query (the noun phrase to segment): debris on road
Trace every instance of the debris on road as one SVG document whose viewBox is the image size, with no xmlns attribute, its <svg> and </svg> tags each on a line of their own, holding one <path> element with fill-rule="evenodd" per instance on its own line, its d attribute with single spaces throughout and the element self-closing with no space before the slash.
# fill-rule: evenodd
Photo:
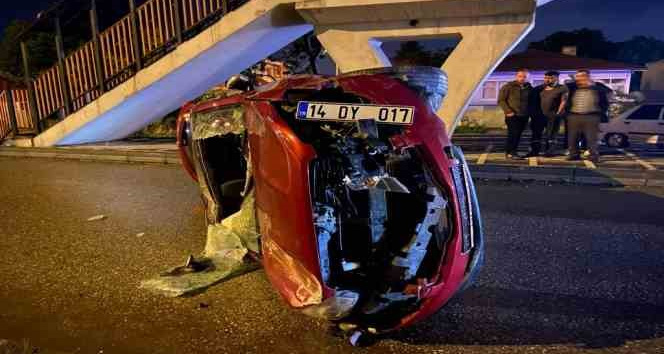
<svg viewBox="0 0 664 354">
<path fill-rule="evenodd" d="M 100 214 L 101 215 L 96 215 L 87 219 L 87 221 L 91 222 L 92 221 L 98 221 L 106 219 L 107 217 L 106 215 Z"/>
<path fill-rule="evenodd" d="M 171 297 L 176 297 L 200 292 L 213 285 L 236 276 L 258 269 L 260 265 L 251 259 L 248 252 L 258 253 L 259 249 L 258 242 L 259 236 L 255 216 L 254 196 L 252 191 L 245 198 L 239 211 L 223 220 L 221 223 L 208 225 L 208 236 L 204 252 L 198 257 L 189 254 L 184 265 L 178 266 L 161 273 L 158 277 L 141 282 L 141 287 Z"/>
</svg>

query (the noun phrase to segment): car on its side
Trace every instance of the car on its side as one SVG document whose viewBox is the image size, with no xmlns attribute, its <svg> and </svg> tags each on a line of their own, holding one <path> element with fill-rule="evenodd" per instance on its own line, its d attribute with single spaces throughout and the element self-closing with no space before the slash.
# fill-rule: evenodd
<svg viewBox="0 0 664 354">
<path fill-rule="evenodd" d="M 178 123 L 178 144 L 184 167 L 201 187 L 208 224 L 217 224 L 242 209 L 244 196 L 255 195 L 255 217 L 260 236 L 259 258 L 272 285 L 288 305 L 310 315 L 329 320 L 355 344 L 362 343 L 362 339 L 408 326 L 433 314 L 471 283 L 483 263 L 484 245 L 479 206 L 470 172 L 462 151 L 451 143 L 442 121 L 436 113 L 447 91 L 447 76 L 438 68 L 411 67 L 378 69 L 335 76 L 297 75 L 267 85 L 222 94 L 183 106 Z"/>
</svg>

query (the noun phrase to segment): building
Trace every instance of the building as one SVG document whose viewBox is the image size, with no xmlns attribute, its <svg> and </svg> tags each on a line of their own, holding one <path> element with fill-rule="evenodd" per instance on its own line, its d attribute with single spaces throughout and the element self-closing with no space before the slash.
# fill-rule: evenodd
<svg viewBox="0 0 664 354">
<path fill-rule="evenodd" d="M 664 91 L 664 60 L 654 62 L 647 64 L 647 69 L 644 73 L 641 82 L 641 91 Z"/>
<path fill-rule="evenodd" d="M 530 80 L 534 87 L 543 83 L 544 73 L 549 70 L 555 70 L 561 72 L 561 81 L 570 80 L 575 72 L 580 69 L 590 70 L 592 77 L 597 81 L 602 82 L 617 92 L 630 93 L 631 80 L 633 72 L 646 70 L 642 66 L 599 59 L 583 58 L 572 55 L 530 49 L 526 51 L 510 55 L 502 62 L 484 83 L 476 91 L 472 97 L 469 107 L 464 116 L 462 124 L 480 124 L 490 128 L 504 127 L 504 117 L 497 105 L 497 101 L 499 90 L 504 84 L 513 80 L 516 72 L 519 68 L 527 68 L 531 71 Z M 565 53 L 574 54 L 575 49 L 565 47 Z"/>
</svg>

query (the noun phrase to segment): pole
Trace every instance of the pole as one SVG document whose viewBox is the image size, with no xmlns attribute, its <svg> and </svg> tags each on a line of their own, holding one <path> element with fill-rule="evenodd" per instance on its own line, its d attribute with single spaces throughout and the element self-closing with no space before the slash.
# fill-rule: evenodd
<svg viewBox="0 0 664 354">
<path fill-rule="evenodd" d="M 65 66 L 64 61 L 65 60 L 64 49 L 60 20 L 59 16 L 56 16 L 54 20 L 56 34 L 55 37 L 57 56 L 57 68 L 59 76 L 59 83 L 63 98 L 64 115 L 67 116 L 72 110 L 71 100 L 70 93 L 68 89 L 68 83 L 67 79 Z"/>
<path fill-rule="evenodd" d="M 13 97 L 13 92 L 10 88 L 5 91 L 6 93 L 6 98 L 11 129 L 14 137 L 18 135 L 18 124 L 17 122 L 15 109 Z"/>
<path fill-rule="evenodd" d="M 138 19 L 136 11 L 136 4 L 135 0 L 129 0 L 130 14 L 131 28 L 132 42 L 135 55 L 135 61 L 136 71 L 140 71 L 143 65 L 142 60 L 142 52 L 140 42 L 138 23 Z"/>
<path fill-rule="evenodd" d="M 177 44 L 183 43 L 182 42 L 182 26 L 180 14 L 180 0 L 171 0 L 174 16 L 173 20 L 174 22 L 175 32 Z"/>
<path fill-rule="evenodd" d="M 21 41 L 20 45 L 22 54 L 24 74 L 24 80 L 28 91 L 29 109 L 34 128 L 37 133 L 41 133 L 40 119 L 39 115 L 37 111 L 37 106 L 35 93 L 33 83 L 31 79 L 29 61 L 29 55 L 27 46 L 25 42 Z"/>
<path fill-rule="evenodd" d="M 101 46 L 99 38 L 99 30 L 97 13 L 96 2 L 95 0 L 91 0 L 90 18 L 90 22 L 92 34 L 93 46 L 93 51 L 95 68 L 99 93 L 102 94 L 105 92 L 105 87 L 104 83 L 106 78 L 103 66 L 101 51 Z"/>
</svg>

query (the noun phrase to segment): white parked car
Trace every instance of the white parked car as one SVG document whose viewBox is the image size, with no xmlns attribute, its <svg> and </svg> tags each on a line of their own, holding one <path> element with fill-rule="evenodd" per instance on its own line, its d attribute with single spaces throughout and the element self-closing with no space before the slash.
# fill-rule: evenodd
<svg viewBox="0 0 664 354">
<path fill-rule="evenodd" d="M 630 142 L 642 142 L 659 145 L 664 143 L 664 101 L 657 103 L 645 103 L 630 109 L 606 123 L 600 124 L 600 137 L 609 147 L 624 147 L 628 146 Z"/>
</svg>

